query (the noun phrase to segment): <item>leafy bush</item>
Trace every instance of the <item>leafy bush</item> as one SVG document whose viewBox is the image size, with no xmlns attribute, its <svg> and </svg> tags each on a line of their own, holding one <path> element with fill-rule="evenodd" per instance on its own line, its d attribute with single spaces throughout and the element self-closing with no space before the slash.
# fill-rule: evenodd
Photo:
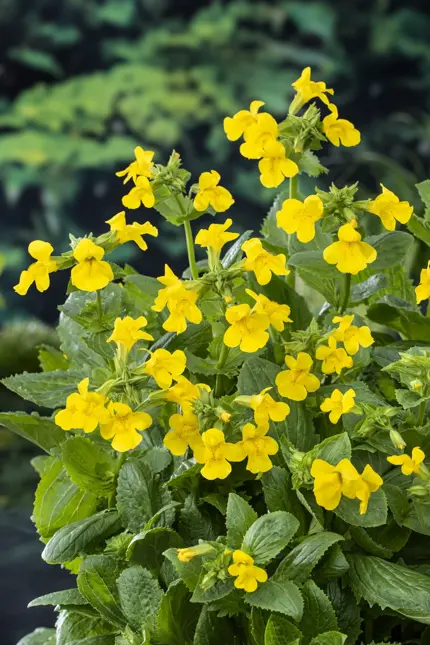
<svg viewBox="0 0 430 645">
<path fill-rule="evenodd" d="M 154 164 L 152 151 L 135 148 L 136 158 L 120 175 L 130 187 L 121 200 L 127 209 L 154 208 L 171 226 L 184 230 L 190 264 L 180 279 L 168 266 L 158 280 L 105 260 L 105 256 L 129 241 L 144 251 L 159 231 L 150 223 L 130 222 L 125 210 L 108 220 L 110 232 L 71 239 L 71 251 L 55 256 L 51 244 L 37 239 L 28 246 L 33 261 L 14 288 L 22 296 L 33 286 L 44 292 L 59 270 L 71 271 L 67 297 L 57 326 L 62 351 L 45 346 L 40 356 L 43 372 L 15 375 L 2 380 L 9 389 L 53 414 L 0 413 L 0 422 L 46 452 L 32 461 L 40 477 L 32 516 L 44 546 L 43 560 L 68 568 L 77 578 L 77 586 L 35 599 L 31 606 L 54 604 L 59 612 L 56 629 L 43 628 L 24 638 L 20 645 L 141 645 L 226 644 L 275 645 L 282 643 L 322 645 L 425 640 L 430 617 L 430 578 L 425 536 L 430 535 L 430 473 L 427 467 L 430 319 L 416 306 L 430 297 L 430 266 L 421 270 L 420 284 L 414 288 L 406 268 L 415 243 L 413 234 L 395 229 L 399 221 L 429 245 L 430 181 L 417 187 L 427 207 L 424 219 L 413 214 L 413 208 L 385 186 L 373 200 L 356 200 L 356 184 L 301 194 L 298 177 L 326 172 L 315 153 L 325 144 L 356 146 L 361 135 L 351 122 L 339 117 L 326 83 L 311 81 L 309 67 L 293 85 L 296 92 L 286 117 L 278 123 L 258 101 L 223 122 L 229 140 L 243 139 L 241 155 L 257 161 L 263 187 L 290 186 L 279 194 L 264 222 L 260 237 L 232 232 L 232 219 L 200 229 L 194 239 L 190 221 L 229 210 L 235 200 L 216 170 L 202 172 L 196 185 L 174 151 L 166 165 Z M 311 312 L 303 292 L 317 292 L 325 304 Z M 207 260 L 195 262 L 195 245 L 207 249 Z"/>
</svg>

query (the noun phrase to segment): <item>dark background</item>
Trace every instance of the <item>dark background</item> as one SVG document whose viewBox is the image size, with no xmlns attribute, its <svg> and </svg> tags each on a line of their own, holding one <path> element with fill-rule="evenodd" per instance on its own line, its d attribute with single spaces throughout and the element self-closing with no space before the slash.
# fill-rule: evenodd
<svg viewBox="0 0 430 645">
<path fill-rule="evenodd" d="M 68 234 L 106 231 L 105 221 L 121 209 L 122 182 L 113 175 L 130 161 L 135 144 L 157 151 L 157 160 L 164 163 L 173 147 L 181 153 L 185 167 L 197 175 L 203 170 L 217 169 L 237 200 L 231 212 L 237 228 L 258 228 L 275 193 L 260 186 L 256 164 L 240 157 L 237 145 L 227 141 L 222 130 L 222 118 L 248 105 L 252 99 L 264 99 L 268 111 L 282 119 L 292 95 L 291 83 L 305 66 L 311 65 L 314 79 L 323 80 L 336 90 L 335 100 L 341 116 L 350 119 L 362 133 L 362 145 L 352 149 L 325 148 L 321 162 L 330 167 L 330 176 L 317 179 L 322 188 L 332 181 L 339 185 L 359 180 L 362 197 L 376 192 L 380 182 L 418 206 L 414 184 L 430 176 L 430 14 L 427 0 L 332 0 L 191 2 L 180 0 L 0 0 L 0 271 L 0 376 L 38 368 L 37 345 L 55 342 L 56 306 L 64 300 L 66 276 L 56 274 L 51 289 L 43 295 L 32 289 L 24 299 L 11 290 L 27 262 L 26 247 L 32 239 L 48 239 L 59 253 L 67 247 Z M 14 645 L 21 636 L 38 625 L 52 625 L 53 617 L 49 610 L 26 610 L 27 601 L 38 595 L 73 584 L 67 573 L 40 562 L 41 547 L 29 518 L 36 477 L 29 463 L 33 449 L 0 428 L 0 601 L 2 645 Z M 145 255 L 126 245 L 117 261 L 129 261 L 140 271 L 158 275 L 166 259 L 177 270 L 183 265 L 185 247 L 180 230 L 168 227 L 154 211 L 148 216 L 161 230 Z M 3 389 L 0 393 L 0 410 L 26 407 Z M 148 214 L 137 212 L 137 220 Z"/>
</svg>

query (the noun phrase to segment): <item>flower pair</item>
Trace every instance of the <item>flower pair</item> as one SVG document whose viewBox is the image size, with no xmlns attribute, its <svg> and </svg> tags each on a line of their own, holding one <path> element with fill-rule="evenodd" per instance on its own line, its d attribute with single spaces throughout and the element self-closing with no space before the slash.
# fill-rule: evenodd
<svg viewBox="0 0 430 645">
<path fill-rule="evenodd" d="M 165 265 L 165 274 L 157 278 L 160 283 L 164 285 L 164 289 L 160 289 L 152 307 L 155 312 L 161 312 L 166 306 L 169 312 L 169 316 L 163 324 L 163 328 L 168 332 L 183 333 L 187 328 L 187 321 L 198 325 L 202 320 L 202 314 L 196 304 L 198 297 L 198 293 L 191 288 L 193 287 L 187 287 L 173 272 L 168 265 Z"/>
</svg>

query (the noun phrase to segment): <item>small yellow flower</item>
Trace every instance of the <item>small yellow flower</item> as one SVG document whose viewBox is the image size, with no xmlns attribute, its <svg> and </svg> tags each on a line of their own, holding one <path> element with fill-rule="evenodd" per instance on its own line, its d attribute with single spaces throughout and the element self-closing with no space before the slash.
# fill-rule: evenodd
<svg viewBox="0 0 430 645">
<path fill-rule="evenodd" d="M 173 455 L 177 456 L 184 455 L 189 445 L 194 450 L 199 446 L 203 445 L 202 438 L 199 432 L 199 428 L 197 416 L 189 410 L 185 409 L 184 414 L 173 414 L 169 419 L 169 426 L 171 430 L 165 435 L 163 442 Z"/>
<path fill-rule="evenodd" d="M 392 231 L 396 229 L 396 221 L 405 224 L 409 221 L 413 213 L 413 207 L 406 201 L 400 201 L 398 197 L 391 191 L 381 184 L 382 193 L 376 197 L 376 199 L 370 202 L 368 209 L 370 213 L 377 215 L 381 220 L 383 225 L 387 230 Z"/>
<path fill-rule="evenodd" d="M 258 587 L 258 583 L 263 583 L 267 581 L 268 576 L 265 570 L 254 565 L 254 560 L 252 557 L 240 550 L 235 550 L 233 553 L 233 564 L 229 566 L 228 571 L 231 576 L 236 577 L 234 584 L 236 588 L 241 589 L 249 593 L 256 591 Z"/>
<path fill-rule="evenodd" d="M 29 265 L 28 269 L 21 272 L 19 283 L 14 288 L 15 292 L 21 295 L 26 295 L 31 285 L 35 283 L 36 287 L 39 292 L 44 292 L 50 287 L 50 274 L 57 271 L 58 267 L 55 261 L 50 258 L 54 250 L 51 244 L 40 240 L 35 240 L 29 244 L 27 253 L 37 261 Z"/>
<path fill-rule="evenodd" d="M 289 369 L 278 373 L 275 380 L 276 385 L 281 396 L 297 401 L 305 400 L 308 394 L 316 391 L 320 386 L 320 381 L 316 376 L 310 373 L 313 363 L 311 356 L 304 352 L 299 352 L 296 360 L 292 355 L 285 355 L 285 363 Z"/>
<path fill-rule="evenodd" d="M 292 160 L 286 157 L 286 152 L 282 143 L 274 139 L 269 139 L 263 146 L 263 154 L 258 164 L 260 175 L 260 180 L 263 186 L 270 188 L 277 187 L 283 182 L 285 178 L 291 178 L 298 174 L 299 168 L 297 164 Z"/>
<path fill-rule="evenodd" d="M 152 176 L 152 168 L 154 164 L 152 160 L 154 155 L 154 151 L 145 151 L 139 145 L 134 149 L 135 159 L 128 167 L 121 171 L 115 172 L 116 176 L 121 177 L 125 176 L 124 183 L 125 185 L 131 178 L 135 182 L 138 176 L 143 176 L 149 178 Z"/>
<path fill-rule="evenodd" d="M 176 350 L 172 353 L 165 349 L 160 348 L 154 351 L 151 355 L 150 359 L 145 363 L 144 372 L 152 376 L 160 388 L 165 389 L 169 388 L 172 384 L 173 380 L 177 381 L 179 377 L 184 371 L 186 367 L 186 358 L 185 353 L 181 350 Z"/>
<path fill-rule="evenodd" d="M 341 145 L 348 147 L 356 146 L 360 143 L 361 137 L 360 133 L 350 121 L 338 118 L 338 110 L 336 106 L 330 103 L 328 106 L 331 114 L 325 117 L 322 122 L 323 131 L 329 141 L 334 145 L 338 147 Z"/>
<path fill-rule="evenodd" d="M 360 514 L 365 514 L 367 510 L 370 497 L 372 492 L 376 492 L 383 484 L 383 480 L 379 474 L 375 472 L 370 465 L 366 465 L 361 475 L 361 480 L 362 484 L 357 491 L 356 496 L 360 501 Z"/>
<path fill-rule="evenodd" d="M 223 212 L 229 209 L 234 202 L 234 200 L 230 192 L 225 188 L 218 185 L 221 178 L 219 173 L 212 169 L 210 172 L 203 172 L 199 178 L 199 189 L 194 199 L 194 206 L 197 211 L 206 211 L 210 205 L 217 212 Z"/>
<path fill-rule="evenodd" d="M 224 422 L 222 423 L 226 423 L 226 424 L 230 422 L 232 415 L 232 414 L 224 410 L 219 414 L 219 418 Z"/>
<path fill-rule="evenodd" d="M 102 394 L 94 392 L 88 392 L 89 379 L 85 377 L 78 385 L 78 392 L 73 393 L 67 397 L 65 409 L 59 411 L 55 416 L 55 423 L 61 428 L 66 431 L 74 429 L 81 429 L 86 433 L 93 432 L 99 424 L 106 423 L 110 416 L 108 410 L 104 407 L 107 402 L 106 397 Z"/>
<path fill-rule="evenodd" d="M 323 217 L 323 201 L 316 195 L 310 195 L 302 202 L 293 198 L 285 200 L 282 205 L 281 210 L 277 212 L 276 217 L 278 226 L 290 235 L 296 233 L 299 241 L 303 243 L 307 243 L 315 238 L 315 223 Z"/>
<path fill-rule="evenodd" d="M 256 302 L 253 310 L 257 313 L 266 314 L 269 318 L 271 326 L 278 331 L 282 332 L 285 327 L 285 323 L 289 323 L 293 322 L 290 318 L 291 309 L 287 304 L 280 304 L 267 298 L 265 295 L 256 293 L 250 289 L 246 289 L 246 293 L 252 297 Z"/>
<path fill-rule="evenodd" d="M 244 143 L 241 144 L 240 149 L 240 153 L 245 157 L 251 159 L 259 159 L 264 157 L 264 147 L 266 143 L 278 138 L 279 134 L 279 128 L 275 119 L 269 113 L 261 113 L 258 117 L 258 121 L 247 128 L 244 134 Z"/>
<path fill-rule="evenodd" d="M 350 412 L 354 408 L 356 392 L 352 389 L 350 389 L 344 394 L 339 390 L 335 388 L 330 397 L 325 398 L 323 402 L 320 406 L 320 409 L 324 412 L 329 412 L 329 418 L 332 424 L 336 424 L 342 415 Z"/>
<path fill-rule="evenodd" d="M 263 248 L 261 240 L 257 238 L 251 238 L 242 244 L 242 249 L 247 256 L 244 265 L 245 271 L 253 271 L 256 277 L 257 281 L 260 285 L 265 285 L 269 283 L 273 273 L 277 275 L 289 275 L 290 270 L 286 268 L 286 256 L 283 254 L 273 255 Z"/>
<path fill-rule="evenodd" d="M 100 433 L 103 438 L 107 440 L 113 439 L 112 444 L 112 448 L 119 452 L 125 452 L 135 448 L 142 442 L 142 436 L 137 430 L 143 431 L 151 426 L 152 422 L 152 417 L 145 412 L 134 412 L 128 404 L 111 402 L 108 406 L 110 414 L 110 419 L 107 423 L 103 423 L 100 429 Z"/>
<path fill-rule="evenodd" d="M 140 329 L 147 326 L 147 320 L 143 315 L 135 319 L 129 316 L 122 318 L 116 318 L 114 325 L 114 330 L 110 337 L 107 340 L 107 342 L 114 342 L 118 345 L 122 345 L 126 350 L 130 351 L 136 342 L 140 340 L 154 340 L 152 335 Z"/>
<path fill-rule="evenodd" d="M 142 224 L 135 222 L 131 224 L 126 224 L 126 218 L 125 211 L 121 211 L 105 222 L 110 225 L 110 230 L 115 232 L 117 240 L 121 244 L 131 241 L 135 242 L 139 248 L 143 251 L 147 250 L 148 246 L 142 236 L 147 234 L 158 238 L 158 229 L 149 222 L 148 221 Z"/>
<path fill-rule="evenodd" d="M 334 95 L 334 90 L 326 87 L 326 83 L 321 81 L 317 82 L 311 80 L 311 67 L 307 67 L 303 69 L 300 77 L 296 81 L 292 83 L 293 88 L 294 88 L 299 96 L 302 105 L 314 98 L 318 98 L 323 101 L 327 105 L 329 105 L 329 100 L 326 94 Z"/>
<path fill-rule="evenodd" d="M 78 264 L 71 269 L 71 283 L 78 289 L 84 291 L 93 292 L 101 289 L 105 287 L 114 279 L 114 275 L 111 266 L 108 262 L 102 260 L 105 252 L 103 248 L 97 245 L 90 239 L 84 237 L 77 245 L 73 251 L 73 255 Z"/>
<path fill-rule="evenodd" d="M 192 402 L 200 397 L 200 391 L 203 390 L 210 391 L 211 389 L 207 384 L 203 383 L 194 384 L 182 375 L 177 378 L 177 383 L 171 387 L 169 389 L 165 396 L 166 400 L 176 403 L 182 407 L 191 404 Z"/>
<path fill-rule="evenodd" d="M 233 223 L 232 219 L 228 218 L 223 224 L 211 224 L 208 229 L 201 229 L 198 233 L 195 239 L 195 243 L 201 246 L 213 249 L 219 253 L 225 244 L 238 238 L 240 234 L 226 231 Z"/>
<path fill-rule="evenodd" d="M 365 269 L 367 265 L 375 261 L 377 256 L 377 252 L 372 246 L 365 242 L 361 241 L 361 236 L 359 232 L 355 230 L 357 227 L 356 219 L 340 227 L 338 231 L 338 241 L 330 245 L 324 250 L 323 255 L 325 261 L 330 264 L 336 264 L 336 268 L 343 273 L 350 273 L 354 275 Z"/>
<path fill-rule="evenodd" d="M 412 456 L 404 454 L 387 457 L 388 462 L 394 465 L 401 466 L 401 471 L 404 475 L 408 476 L 412 474 L 419 474 L 421 467 L 421 465 L 425 458 L 425 453 L 418 447 L 414 447 L 412 451 Z"/>
<path fill-rule="evenodd" d="M 135 181 L 135 185 L 128 194 L 122 197 L 122 203 L 126 208 L 133 209 L 138 209 L 142 203 L 147 208 L 152 208 L 155 203 L 155 197 L 153 193 L 152 186 L 147 177 L 139 175 Z"/>
<path fill-rule="evenodd" d="M 254 411 L 254 418 L 257 425 L 260 426 L 268 423 L 270 419 L 275 422 L 282 422 L 290 413 L 290 408 L 288 404 L 284 402 L 276 402 L 268 392 L 272 387 L 267 387 L 258 394 L 251 397 L 250 404 L 251 409 Z"/>
<path fill-rule="evenodd" d="M 311 469 L 311 474 L 314 479 L 314 487 L 313 489 L 317 504 L 330 511 L 335 509 L 339 504 L 341 500 L 342 494 L 351 499 L 356 498 L 357 491 L 362 487 L 362 481 L 358 472 L 348 459 L 342 459 L 335 467 L 321 459 L 315 459 L 312 464 Z"/>
<path fill-rule="evenodd" d="M 355 315 L 348 315 L 344 316 L 335 316 L 332 321 L 340 326 L 332 332 L 332 336 L 337 340 L 335 341 L 343 342 L 345 349 L 349 355 L 354 356 L 359 350 L 360 346 L 366 348 L 371 346 L 374 342 L 369 327 L 365 326 L 358 327 L 352 324 Z"/>
<path fill-rule="evenodd" d="M 316 351 L 316 359 L 323 361 L 321 370 L 325 374 L 331 374 L 335 372 L 339 375 L 343 368 L 351 368 L 353 365 L 353 359 L 346 353 L 345 349 L 337 347 L 337 343 L 334 337 L 330 336 L 328 339 L 328 345 L 318 347 Z"/>
<path fill-rule="evenodd" d="M 178 283 L 169 288 L 167 307 L 170 314 L 166 321 L 162 325 L 165 330 L 169 332 L 174 332 L 178 334 L 183 333 L 187 328 L 187 321 L 198 325 L 202 320 L 202 314 L 196 304 L 198 297 L 198 293 L 190 289 L 187 289 L 183 283 Z"/>
<path fill-rule="evenodd" d="M 249 111 L 247 110 L 241 110 L 232 117 L 226 117 L 223 122 L 225 134 L 230 141 L 235 141 L 243 135 L 249 127 L 258 121 L 258 112 L 265 102 L 256 100 L 251 102 Z"/>
<path fill-rule="evenodd" d="M 220 429 L 212 428 L 202 434 L 202 444 L 197 446 L 194 450 L 194 457 L 197 462 L 204 465 L 201 471 L 202 476 L 208 480 L 221 479 L 225 479 L 230 473 L 232 469 L 230 462 L 242 461 L 244 458 L 243 451 L 234 444 L 226 442 L 224 434 Z"/>
<path fill-rule="evenodd" d="M 177 277 L 167 264 L 165 264 L 165 271 L 164 275 L 157 278 L 158 281 L 166 287 L 159 290 L 152 309 L 157 312 L 161 312 L 166 306 L 170 297 L 170 294 L 174 292 L 178 285 L 183 285 L 182 281 Z"/>
<path fill-rule="evenodd" d="M 246 304 L 241 304 L 228 308 L 225 315 L 230 326 L 226 331 L 224 335 L 224 344 L 231 348 L 240 346 L 241 351 L 248 353 L 252 353 L 265 346 L 269 338 L 267 330 L 270 324 L 268 315 L 252 312 L 250 306 Z"/>
<path fill-rule="evenodd" d="M 186 563 L 190 562 L 193 558 L 206 555 L 214 551 L 214 547 L 207 543 L 201 543 L 193 547 L 179 548 L 177 549 L 178 559 L 181 562 Z"/>
<path fill-rule="evenodd" d="M 415 289 L 416 299 L 418 304 L 422 301 L 430 298 L 430 262 L 429 260 L 427 267 L 422 269 L 420 275 L 420 281 L 419 285 Z"/>
<path fill-rule="evenodd" d="M 266 436 L 269 430 L 269 424 L 265 423 L 256 427 L 251 423 L 247 423 L 242 429 L 242 440 L 236 444 L 238 449 L 242 450 L 244 456 L 248 458 L 246 469 L 254 474 L 266 472 L 270 470 L 273 465 L 268 455 L 275 455 L 279 449 L 277 442 L 271 437 Z"/>
</svg>

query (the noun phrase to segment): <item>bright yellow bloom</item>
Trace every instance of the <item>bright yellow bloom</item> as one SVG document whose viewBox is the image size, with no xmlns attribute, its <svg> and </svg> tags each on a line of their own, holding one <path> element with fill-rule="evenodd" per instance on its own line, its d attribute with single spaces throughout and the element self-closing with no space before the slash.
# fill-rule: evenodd
<svg viewBox="0 0 430 645">
<path fill-rule="evenodd" d="M 269 113 L 261 113 L 258 117 L 258 121 L 247 128 L 244 134 L 244 143 L 241 144 L 240 149 L 240 153 L 245 157 L 251 159 L 261 159 L 264 155 L 264 147 L 266 143 L 278 138 L 279 134 L 279 128 L 275 119 Z"/>
<path fill-rule="evenodd" d="M 135 222 L 131 224 L 126 224 L 126 218 L 125 211 L 121 211 L 105 222 L 110 225 L 110 230 L 115 232 L 116 237 L 120 244 L 123 244 L 129 241 L 135 242 L 139 248 L 143 251 L 147 250 L 148 246 L 142 236 L 147 234 L 158 238 L 158 229 L 149 222 L 148 221 L 142 224 Z"/>
<path fill-rule="evenodd" d="M 425 458 L 425 453 L 418 447 L 414 447 L 412 451 L 412 456 L 404 454 L 387 457 L 388 462 L 394 465 L 401 466 L 401 470 L 404 475 L 408 476 L 414 473 L 418 474 L 421 468 L 421 465 Z"/>
<path fill-rule="evenodd" d="M 288 404 L 284 402 L 278 402 L 267 392 L 273 388 L 267 387 L 260 392 L 259 394 L 251 396 L 250 405 L 251 409 L 254 410 L 254 418 L 257 425 L 260 426 L 268 423 L 269 419 L 275 422 L 282 422 L 290 413 L 290 408 Z"/>
<path fill-rule="evenodd" d="M 143 431 L 151 426 L 152 422 L 152 418 L 147 412 L 134 412 L 128 404 L 111 402 L 108 406 L 110 414 L 110 419 L 107 423 L 101 424 L 100 433 L 103 438 L 107 440 L 113 439 L 112 444 L 112 448 L 119 452 L 124 452 L 135 448 L 142 442 L 142 436 L 137 430 Z"/>
<path fill-rule="evenodd" d="M 133 209 L 138 209 L 142 203 L 147 208 L 152 208 L 155 203 L 155 197 L 153 193 L 152 186 L 147 177 L 143 176 L 139 176 L 135 181 L 135 185 L 128 194 L 122 197 L 122 203 L 126 208 Z"/>
<path fill-rule="evenodd" d="M 238 238 L 240 234 L 226 231 L 233 223 L 232 219 L 228 218 L 223 224 L 211 224 L 208 229 L 201 229 L 198 233 L 195 239 L 195 243 L 201 246 L 213 249 L 219 252 L 225 244 Z"/>
<path fill-rule="evenodd" d="M 260 172 L 260 180 L 263 186 L 270 188 L 279 186 L 283 182 L 285 178 L 291 178 L 298 174 L 299 168 L 296 162 L 286 157 L 286 152 L 282 143 L 274 139 L 268 139 L 263 146 L 263 154 L 258 164 Z"/>
<path fill-rule="evenodd" d="M 357 227 L 356 219 L 340 227 L 338 231 L 338 241 L 330 245 L 324 250 L 323 255 L 325 261 L 330 264 L 336 264 L 336 268 L 343 273 L 350 273 L 354 275 L 365 269 L 367 265 L 375 261 L 377 256 L 377 252 L 372 246 L 365 242 L 361 241 L 361 236 L 359 232 L 355 230 Z"/>
<path fill-rule="evenodd" d="M 154 340 L 152 335 L 140 329 L 147 326 L 147 320 L 143 315 L 135 319 L 129 316 L 122 318 L 116 318 L 114 325 L 114 330 L 110 337 L 107 340 L 107 342 L 114 342 L 118 345 L 122 345 L 126 350 L 130 351 L 136 342 L 140 340 Z"/>
<path fill-rule="evenodd" d="M 352 324 L 355 315 L 347 315 L 345 316 L 335 316 L 332 321 L 339 324 L 339 328 L 332 332 L 332 336 L 337 340 L 335 341 L 343 342 L 345 349 L 349 355 L 354 356 L 359 350 L 360 346 L 366 348 L 371 346 L 374 342 L 369 327 L 365 326 L 358 327 Z"/>
<path fill-rule="evenodd" d="M 281 209 L 276 215 L 278 228 L 279 227 L 289 234 L 296 233 L 299 241 L 305 244 L 315 238 L 315 223 L 323 217 L 323 201 L 316 195 L 310 195 L 302 202 L 293 198 L 285 200 L 282 205 Z"/>
<path fill-rule="evenodd" d="M 362 481 L 358 472 L 348 459 L 342 459 L 335 467 L 321 459 L 315 459 L 312 464 L 311 469 L 311 474 L 314 479 L 314 487 L 313 489 L 317 504 L 330 511 L 335 509 L 340 503 L 342 494 L 351 499 L 356 498 L 357 491 L 362 487 Z"/>
<path fill-rule="evenodd" d="M 294 322 L 289 317 L 291 310 L 289 306 L 284 304 L 280 304 L 267 298 L 265 295 L 256 293 L 250 289 L 246 289 L 246 293 L 252 297 L 256 302 L 253 310 L 257 313 L 261 313 L 266 314 L 269 318 L 271 326 L 278 331 L 283 332 L 286 323 Z"/>
<path fill-rule="evenodd" d="M 36 261 L 29 266 L 28 269 L 21 272 L 19 283 L 14 288 L 15 292 L 21 295 L 25 295 L 32 284 L 35 283 L 36 287 L 39 292 L 44 292 L 50 287 L 50 279 L 49 274 L 57 271 L 58 267 L 55 261 L 50 258 L 54 250 L 51 244 L 40 240 L 35 240 L 28 245 L 28 252 Z"/>
<path fill-rule="evenodd" d="M 254 560 L 252 557 L 240 550 L 235 550 L 233 554 L 233 564 L 229 566 L 228 571 L 231 576 L 236 577 L 234 584 L 236 588 L 241 589 L 249 593 L 256 591 L 259 583 L 267 582 L 268 576 L 265 570 L 254 565 Z"/>
<path fill-rule="evenodd" d="M 302 72 L 301 76 L 295 82 L 291 83 L 299 96 L 302 105 L 314 98 L 318 98 L 323 101 L 327 105 L 329 105 L 329 100 L 326 94 L 334 95 L 334 90 L 326 87 L 326 83 L 321 81 L 317 82 L 311 80 L 311 67 L 306 67 Z"/>
<path fill-rule="evenodd" d="M 249 353 L 255 352 L 259 349 L 265 346 L 269 338 L 267 330 L 270 324 L 270 321 L 267 315 L 253 312 L 248 304 L 240 304 L 227 309 L 225 316 L 230 326 L 226 331 L 223 339 L 226 346 L 231 348 L 240 346 L 241 351 Z"/>
<path fill-rule="evenodd" d="M 221 479 L 225 479 L 230 473 L 232 469 L 230 462 L 240 461 L 244 459 L 243 451 L 234 444 L 226 442 L 224 434 L 220 429 L 212 428 L 202 434 L 202 445 L 197 446 L 194 450 L 194 457 L 197 462 L 204 465 L 201 471 L 202 476 L 208 480 Z"/>
<path fill-rule="evenodd" d="M 144 372 L 152 376 L 160 388 L 165 389 L 169 388 L 172 384 L 173 380 L 177 381 L 179 377 L 184 371 L 186 367 L 186 358 L 185 353 L 181 350 L 176 350 L 172 353 L 165 349 L 160 348 L 154 351 L 151 355 L 150 359 L 145 363 Z"/>
<path fill-rule="evenodd" d="M 167 264 L 165 264 L 165 274 L 157 278 L 158 281 L 166 287 L 159 290 L 152 309 L 157 312 L 161 312 L 165 308 L 172 293 L 177 289 L 178 285 L 183 285 L 182 281 L 177 277 Z"/>
<path fill-rule="evenodd" d="M 244 265 L 245 271 L 253 271 L 256 277 L 257 281 L 260 285 L 265 285 L 269 283 L 273 273 L 277 275 L 287 275 L 291 272 L 286 267 L 286 256 L 283 254 L 273 255 L 264 249 L 260 238 L 251 238 L 243 243 L 242 248 L 246 255 L 246 259 Z"/>
<path fill-rule="evenodd" d="M 357 491 L 356 496 L 360 501 L 360 514 L 365 514 L 367 510 L 370 497 L 372 492 L 376 492 L 383 484 L 383 480 L 379 474 L 375 472 L 370 465 L 366 465 L 361 475 L 361 485 Z"/>
<path fill-rule="evenodd" d="M 182 375 L 177 378 L 177 382 L 168 391 L 165 396 L 166 400 L 176 403 L 182 407 L 191 404 L 192 402 L 200 397 L 200 390 L 210 391 L 211 389 L 207 384 L 203 383 L 194 384 Z"/>
<path fill-rule="evenodd" d="M 335 372 L 339 375 L 343 368 L 351 368 L 353 365 L 353 361 L 343 348 L 338 348 L 336 340 L 332 335 L 328 339 L 328 346 L 321 346 L 316 349 L 316 359 L 323 361 L 321 370 L 325 374 L 331 374 Z"/>
<path fill-rule="evenodd" d="M 61 428 L 66 431 L 74 429 L 81 429 L 86 433 L 93 432 L 99 424 L 106 423 L 110 416 L 108 410 L 104 407 L 107 401 L 106 397 L 102 394 L 94 392 L 88 392 L 89 379 L 85 377 L 78 385 L 78 392 L 73 393 L 67 397 L 65 409 L 59 411 L 55 416 L 55 423 Z"/>
<path fill-rule="evenodd" d="M 174 286 L 169 288 L 167 305 L 170 315 L 163 324 L 163 328 L 167 331 L 179 334 L 184 332 L 187 328 L 187 321 L 198 325 L 202 320 L 202 314 L 196 304 L 198 297 L 198 293 L 190 289 L 187 289 L 183 283 L 178 283 Z"/>
<path fill-rule="evenodd" d="M 422 269 L 420 275 L 420 281 L 419 285 L 415 289 L 416 299 L 418 304 L 422 301 L 430 298 L 430 262 L 429 260 L 427 267 Z"/>
<path fill-rule="evenodd" d="M 405 224 L 409 221 L 413 213 L 413 207 L 406 201 L 400 201 L 398 197 L 381 183 L 382 193 L 376 197 L 376 199 L 370 202 L 368 209 L 370 213 L 377 215 L 381 220 L 383 225 L 387 230 L 391 231 L 395 230 L 396 225 L 396 221 Z"/>
<path fill-rule="evenodd" d="M 329 141 L 334 145 L 338 147 L 341 145 L 348 147 L 356 146 L 360 143 L 361 137 L 359 130 L 348 120 L 338 118 L 338 108 L 333 104 L 329 104 L 328 107 L 331 113 L 331 114 L 325 117 L 322 122 L 323 131 Z"/>
<path fill-rule="evenodd" d="M 202 438 L 199 432 L 199 428 L 197 416 L 189 410 L 185 409 L 184 414 L 173 414 L 169 419 L 169 426 L 171 430 L 165 435 L 163 442 L 173 455 L 177 456 L 184 455 L 189 445 L 194 450 L 198 447 L 203 445 Z"/>
<path fill-rule="evenodd" d="M 295 401 L 301 401 L 305 399 L 309 393 L 315 392 L 320 386 L 320 381 L 316 376 L 310 373 L 313 363 L 311 356 L 304 352 L 299 352 L 296 360 L 292 355 L 285 355 L 285 363 L 289 369 L 278 373 L 275 380 L 276 385 L 281 396 L 289 398 Z"/>
<path fill-rule="evenodd" d="M 194 199 L 194 206 L 197 211 L 206 211 L 210 205 L 217 212 L 223 212 L 229 209 L 235 201 L 229 191 L 225 188 L 218 185 L 221 178 L 219 173 L 212 169 L 210 172 L 203 172 L 199 178 L 199 189 Z"/>
<path fill-rule="evenodd" d="M 125 184 L 131 179 L 136 180 L 138 176 L 143 176 L 149 178 L 152 176 L 152 168 L 154 164 L 152 160 L 154 155 L 154 151 L 145 151 L 138 145 L 134 150 L 136 160 L 131 163 L 128 167 L 121 171 L 115 172 L 116 176 L 120 177 L 125 176 L 124 183 Z"/>
<path fill-rule="evenodd" d="M 251 102 L 249 111 L 247 110 L 241 110 L 232 117 L 226 117 L 223 122 L 225 134 L 230 141 L 235 141 L 241 137 L 249 127 L 258 121 L 258 112 L 265 102 L 256 100 Z"/>
<path fill-rule="evenodd" d="M 329 418 L 332 424 L 336 424 L 342 415 L 350 412 L 354 408 L 356 392 L 352 389 L 350 389 L 344 394 L 336 388 L 329 397 L 325 398 L 322 404 L 320 405 L 320 409 L 324 412 L 329 412 Z"/>
<path fill-rule="evenodd" d="M 193 547 L 179 548 L 177 549 L 178 559 L 181 562 L 185 563 L 190 562 L 194 558 L 198 556 L 203 556 L 214 551 L 214 548 L 210 544 L 206 543 L 201 543 Z"/>
<path fill-rule="evenodd" d="M 254 474 L 266 472 L 270 470 L 273 465 L 268 455 L 275 455 L 279 449 L 277 442 L 271 437 L 266 436 L 269 430 L 269 423 L 265 423 L 256 427 L 251 423 L 247 423 L 242 429 L 242 440 L 236 444 L 238 449 L 242 450 L 244 456 L 248 458 L 246 469 Z"/>
<path fill-rule="evenodd" d="M 73 251 L 73 255 L 78 264 L 71 269 L 71 283 L 78 289 L 84 291 L 93 292 L 101 289 L 105 287 L 114 279 L 114 275 L 111 266 L 108 262 L 102 260 L 105 252 L 103 248 L 97 245 L 90 239 L 84 237 L 77 245 Z"/>
</svg>

